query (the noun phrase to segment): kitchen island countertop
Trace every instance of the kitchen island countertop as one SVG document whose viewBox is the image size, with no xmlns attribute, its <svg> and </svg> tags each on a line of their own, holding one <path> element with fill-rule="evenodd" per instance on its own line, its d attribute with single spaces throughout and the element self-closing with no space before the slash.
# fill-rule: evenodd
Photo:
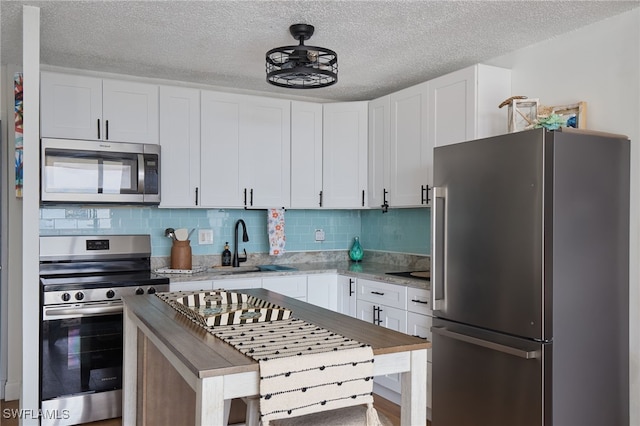
<svg viewBox="0 0 640 426">
<path fill-rule="evenodd" d="M 169 424 L 224 424 L 230 399 L 259 395 L 259 364 L 208 332 L 154 295 L 124 297 L 124 353 L 123 424 L 145 423 L 150 424 L 161 420 Z M 401 424 L 426 424 L 426 408 L 423 402 L 426 397 L 426 378 L 427 350 L 432 346 L 429 341 L 384 328 L 263 289 L 246 289 L 246 293 L 296 312 L 296 317 L 371 346 L 375 357 L 374 375 L 401 373 L 402 379 Z M 247 424 L 257 424 L 257 418 L 249 416 Z"/>
</svg>

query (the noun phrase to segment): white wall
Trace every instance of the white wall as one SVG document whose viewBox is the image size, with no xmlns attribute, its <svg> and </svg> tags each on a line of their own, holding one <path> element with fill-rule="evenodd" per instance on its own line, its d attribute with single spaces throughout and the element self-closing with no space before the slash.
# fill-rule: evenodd
<svg viewBox="0 0 640 426">
<path fill-rule="evenodd" d="M 587 101 L 587 125 L 588 129 L 624 134 L 631 139 L 631 158 L 630 309 L 630 403 L 631 425 L 640 426 L 640 144 L 640 7 L 629 12 L 597 23 L 584 28 L 492 60 L 490 64 L 512 69 L 512 91 L 514 95 L 523 95 L 533 98 L 539 98 L 542 105 L 560 105 Z M 594 350 L 607 350 L 597 347 L 597 336 L 594 336 Z M 606 368 L 606 366 L 594 366 L 594 368 Z"/>
</svg>

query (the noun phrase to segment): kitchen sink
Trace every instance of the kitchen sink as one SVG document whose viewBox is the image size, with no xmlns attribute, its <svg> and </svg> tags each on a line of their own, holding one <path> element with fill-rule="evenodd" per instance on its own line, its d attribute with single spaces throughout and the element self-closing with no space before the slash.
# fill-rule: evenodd
<svg viewBox="0 0 640 426">
<path fill-rule="evenodd" d="M 258 265 L 257 268 L 261 271 L 274 271 L 272 272 L 281 271 L 295 271 L 299 270 L 297 268 L 288 266 L 271 264 L 272 265 Z"/>
<path fill-rule="evenodd" d="M 251 273 L 260 272 L 268 272 L 291 271 L 297 271 L 298 269 L 294 267 L 285 266 L 281 265 L 257 265 L 257 266 L 223 267 L 215 267 L 211 270 L 216 273 L 222 275 L 231 275 Z"/>
</svg>

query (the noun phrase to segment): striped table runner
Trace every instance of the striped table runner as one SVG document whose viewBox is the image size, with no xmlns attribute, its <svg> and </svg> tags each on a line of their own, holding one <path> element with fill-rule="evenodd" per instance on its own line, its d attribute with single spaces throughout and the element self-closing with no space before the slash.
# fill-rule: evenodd
<svg viewBox="0 0 640 426">
<path fill-rule="evenodd" d="M 286 320 L 247 324 L 207 327 L 211 333 L 260 363 L 260 411 L 263 425 L 267 426 L 271 420 L 295 417 L 307 414 L 364 404 L 368 406 L 366 418 L 362 423 L 371 426 L 380 425 L 376 411 L 373 407 L 373 352 L 371 347 L 301 320 L 292 318 Z"/>
</svg>

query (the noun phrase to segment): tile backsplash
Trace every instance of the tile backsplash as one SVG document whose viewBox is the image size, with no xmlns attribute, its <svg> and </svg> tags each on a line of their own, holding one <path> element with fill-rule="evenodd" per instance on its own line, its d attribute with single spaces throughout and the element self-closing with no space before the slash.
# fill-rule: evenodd
<svg viewBox="0 0 640 426">
<path fill-rule="evenodd" d="M 163 209 L 154 207 L 104 206 L 92 207 L 70 205 L 66 206 L 48 206 L 40 208 L 40 235 L 132 234 L 147 233 L 151 234 L 152 256 L 166 256 L 170 254 L 171 240 L 163 235 L 167 227 L 196 229 L 191 238 L 193 255 L 217 255 L 222 251 L 226 240 L 233 247 L 234 225 L 239 218 L 245 221 L 250 241 L 239 245 L 249 252 L 269 253 L 267 233 L 267 210 L 217 209 Z M 354 236 L 359 236 L 364 249 L 371 250 L 428 255 L 430 236 L 430 209 L 391 209 L 385 215 L 378 210 L 287 210 L 285 214 L 286 252 L 309 251 L 349 250 Z M 213 233 L 213 244 L 198 244 L 198 229 L 211 229 Z M 325 238 L 323 242 L 315 242 L 315 229 L 324 229 Z"/>
</svg>

